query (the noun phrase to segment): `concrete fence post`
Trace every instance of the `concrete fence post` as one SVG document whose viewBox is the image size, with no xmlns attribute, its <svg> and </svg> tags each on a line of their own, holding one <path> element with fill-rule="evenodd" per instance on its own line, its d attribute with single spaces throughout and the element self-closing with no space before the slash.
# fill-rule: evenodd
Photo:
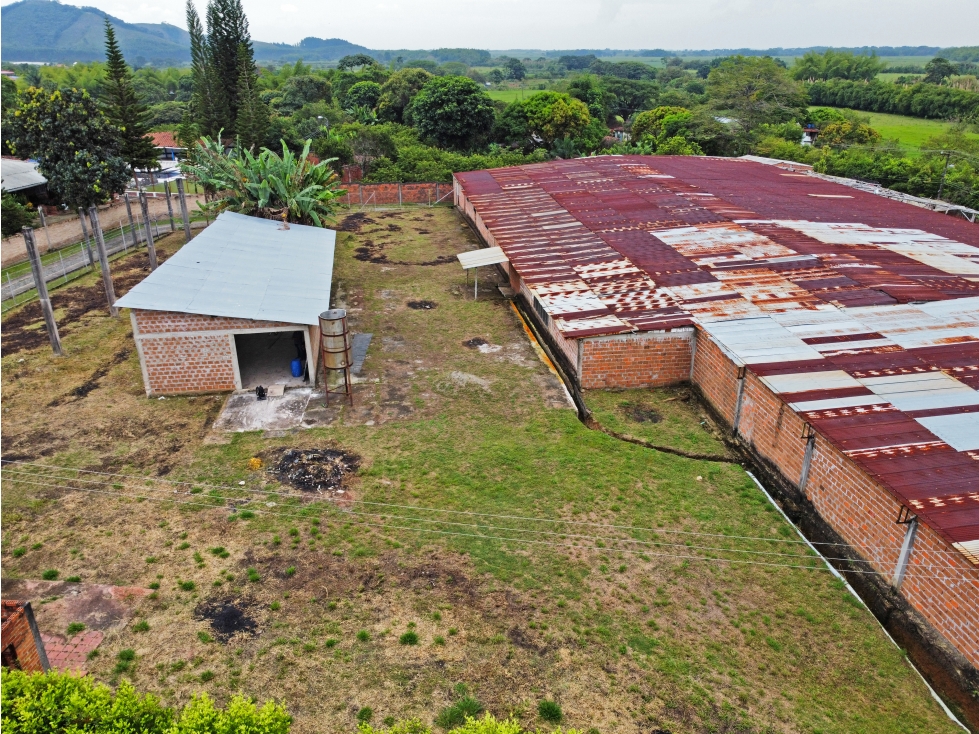
<svg viewBox="0 0 979 734">
<path fill-rule="evenodd" d="M 172 202 L 171 190 L 170 188 L 169 181 L 165 181 L 164 183 L 166 203 L 167 203 L 168 214 L 170 223 L 170 231 L 175 233 L 175 223 Z"/>
<path fill-rule="evenodd" d="M 176 183 L 184 227 L 185 237 L 185 243 L 190 241 L 191 237 L 191 233 L 190 222 L 184 187 L 184 182 L 182 178 L 177 178 Z"/>
<path fill-rule="evenodd" d="M 100 225 L 97 207 L 94 206 L 89 209 L 89 216 L 95 237 L 102 275 L 103 282 L 109 307 L 110 315 L 117 316 L 119 311 L 115 304 L 116 299 L 112 280 L 109 265 L 103 233 Z"/>
<path fill-rule="evenodd" d="M 42 264 L 36 245 L 33 227 L 23 227 L 22 232 L 30 261 L 36 288 L 41 306 L 45 323 L 54 355 L 60 356 L 63 354 L 59 335 L 44 278 Z"/>
<path fill-rule="evenodd" d="M 87 257 L 89 267 L 94 267 L 94 258 L 89 238 L 89 235 L 85 220 L 84 208 L 78 207 L 78 213 L 84 238 L 84 246 Z"/>
<path fill-rule="evenodd" d="M 139 198 L 143 221 L 146 232 L 146 241 L 149 259 L 149 264 L 151 272 L 157 268 L 157 259 L 151 224 L 150 222 L 148 208 L 148 199 L 145 192 L 141 192 Z"/>
</svg>

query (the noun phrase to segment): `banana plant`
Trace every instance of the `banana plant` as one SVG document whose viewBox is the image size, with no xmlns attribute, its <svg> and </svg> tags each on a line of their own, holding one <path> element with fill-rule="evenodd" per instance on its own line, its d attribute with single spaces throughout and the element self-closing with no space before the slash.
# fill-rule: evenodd
<svg viewBox="0 0 979 734">
<path fill-rule="evenodd" d="M 181 170 L 199 181 L 207 193 L 206 201 L 199 206 L 208 213 L 231 211 L 258 217 L 321 227 L 331 220 L 345 191 L 330 164 L 335 158 L 314 163 L 309 157 L 311 141 L 307 140 L 301 154 L 297 155 L 282 141 L 282 156 L 264 147 L 256 154 L 239 146 L 226 150 L 218 135 L 217 139 L 203 138 L 196 143 L 187 161 L 181 165 Z"/>
</svg>

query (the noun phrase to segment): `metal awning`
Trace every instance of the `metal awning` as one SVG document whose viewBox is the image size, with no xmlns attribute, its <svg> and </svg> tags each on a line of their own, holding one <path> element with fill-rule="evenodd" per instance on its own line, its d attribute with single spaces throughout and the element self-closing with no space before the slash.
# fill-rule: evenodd
<svg viewBox="0 0 979 734">
<path fill-rule="evenodd" d="M 490 247 L 458 254 L 457 256 L 463 268 L 467 269 L 508 262 L 508 257 L 500 247 Z"/>
<path fill-rule="evenodd" d="M 463 268 L 467 273 L 467 286 L 468 284 L 468 273 L 469 269 L 509 262 L 509 258 L 500 247 L 491 247 L 479 249 L 458 254 L 457 256 Z M 478 271 L 476 271 L 474 279 L 474 299 L 478 297 Z"/>
</svg>

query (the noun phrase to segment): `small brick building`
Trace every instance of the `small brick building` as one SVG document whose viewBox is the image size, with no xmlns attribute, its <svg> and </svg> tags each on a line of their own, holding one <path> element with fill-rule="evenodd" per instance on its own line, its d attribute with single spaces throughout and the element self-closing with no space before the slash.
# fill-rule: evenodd
<svg viewBox="0 0 979 734">
<path fill-rule="evenodd" d="M 504 250 L 510 285 L 574 389 L 651 387 L 690 382 L 788 511 L 815 542 L 825 542 L 841 571 L 926 674 L 979 724 L 979 612 L 979 228 L 968 221 L 885 198 L 780 162 L 708 157 L 602 156 L 456 174 L 454 203 L 487 245 Z"/>
<path fill-rule="evenodd" d="M 22 670 L 26 672 L 45 672 L 50 668 L 42 639 L 34 618 L 30 602 L 6 601 L 0 603 L 2 623 L 0 630 L 0 650 L 3 668 Z"/>
<path fill-rule="evenodd" d="M 317 315 L 329 309 L 335 234 L 332 230 L 262 219 L 226 212 L 118 301 L 116 305 L 131 309 L 131 320 L 147 395 L 186 394 L 248 389 L 275 384 L 290 386 L 316 383 L 320 340 Z M 291 370 L 293 359 L 301 360 L 301 376 L 294 377 Z"/>
</svg>

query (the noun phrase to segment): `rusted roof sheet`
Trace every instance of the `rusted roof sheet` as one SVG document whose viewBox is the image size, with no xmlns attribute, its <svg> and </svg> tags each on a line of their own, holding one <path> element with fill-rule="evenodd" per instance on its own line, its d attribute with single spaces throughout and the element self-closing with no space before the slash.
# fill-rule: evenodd
<svg viewBox="0 0 979 734">
<path fill-rule="evenodd" d="M 695 326 L 707 331 L 734 361 L 756 373 L 786 404 L 966 555 L 979 565 L 979 228 L 967 222 L 777 166 L 749 160 L 699 157 L 604 156 L 456 175 L 461 190 L 495 245 L 500 247 L 560 331 L 568 338 Z"/>
</svg>

